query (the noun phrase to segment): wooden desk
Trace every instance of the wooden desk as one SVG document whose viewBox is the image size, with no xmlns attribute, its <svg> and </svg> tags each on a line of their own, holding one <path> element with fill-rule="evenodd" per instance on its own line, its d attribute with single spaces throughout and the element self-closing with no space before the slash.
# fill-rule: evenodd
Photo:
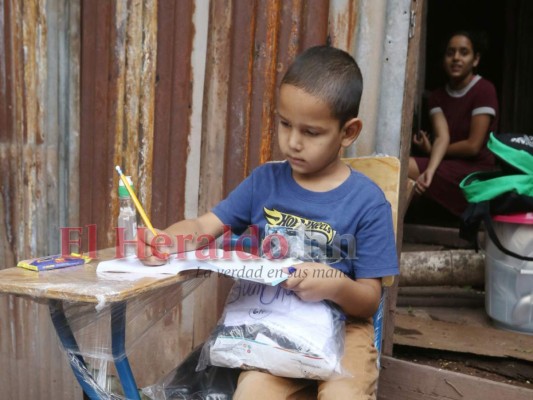
<svg viewBox="0 0 533 400">
<path fill-rule="evenodd" d="M 111 338 L 113 359 L 126 397 L 130 399 L 141 399 L 127 358 L 125 346 L 126 330 L 126 312 L 128 301 L 164 288 L 189 282 L 185 296 L 201 283 L 201 279 L 194 279 L 194 272 L 184 273 L 177 275 L 163 275 L 159 277 L 143 277 L 133 280 L 120 279 L 120 274 L 105 273 L 101 275 L 96 273 L 98 262 L 112 258 L 115 251 L 109 249 L 98 252 L 99 259 L 85 265 L 41 272 L 32 271 L 21 268 L 11 268 L 0 270 L 0 294 L 28 296 L 38 301 L 47 301 L 52 321 L 59 338 L 67 353 L 68 360 L 81 387 L 90 399 L 109 398 L 109 394 L 96 383 L 84 361 L 64 310 L 64 303 L 77 303 L 94 304 L 97 310 L 109 306 L 111 313 Z"/>
<path fill-rule="evenodd" d="M 120 280 L 119 274 L 115 274 L 116 278 L 109 278 L 110 274 L 96 275 L 96 268 L 99 262 L 111 259 L 115 252 L 108 249 L 98 252 L 98 259 L 85 265 L 41 272 L 32 271 L 21 268 L 11 268 L 0 270 L 0 294 L 7 294 L 22 295 L 42 299 L 62 300 L 72 302 L 98 303 L 104 300 L 111 303 L 125 301 L 145 293 L 189 280 L 195 273 L 184 273 L 177 275 L 163 275 L 159 277 L 144 277 L 134 281 Z"/>
</svg>

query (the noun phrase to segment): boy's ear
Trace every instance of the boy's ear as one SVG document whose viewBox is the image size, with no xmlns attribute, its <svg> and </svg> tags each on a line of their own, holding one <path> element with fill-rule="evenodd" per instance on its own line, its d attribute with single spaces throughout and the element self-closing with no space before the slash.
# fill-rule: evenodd
<svg viewBox="0 0 533 400">
<path fill-rule="evenodd" d="M 343 136 L 342 145 L 343 147 L 347 147 L 351 145 L 355 141 L 359 135 L 362 129 L 362 123 L 361 119 L 357 118 L 352 118 L 345 123 L 342 129 L 344 138 Z"/>
</svg>

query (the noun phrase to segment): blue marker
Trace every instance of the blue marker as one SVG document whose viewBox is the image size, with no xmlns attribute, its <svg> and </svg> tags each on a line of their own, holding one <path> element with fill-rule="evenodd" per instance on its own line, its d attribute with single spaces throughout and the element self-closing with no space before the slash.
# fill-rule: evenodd
<svg viewBox="0 0 533 400">
<path fill-rule="evenodd" d="M 288 268 L 289 275 L 290 274 L 294 274 L 292 273 L 296 272 L 296 268 L 292 266 Z"/>
</svg>

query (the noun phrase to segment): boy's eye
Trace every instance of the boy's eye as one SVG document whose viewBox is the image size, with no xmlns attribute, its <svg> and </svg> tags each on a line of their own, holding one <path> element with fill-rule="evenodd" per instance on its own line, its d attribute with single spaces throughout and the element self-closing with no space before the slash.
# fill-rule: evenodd
<svg viewBox="0 0 533 400">
<path fill-rule="evenodd" d="M 311 130 L 306 130 L 306 134 L 310 136 L 315 136 L 319 135 L 319 133 Z"/>
<path fill-rule="evenodd" d="M 283 120 L 280 120 L 280 124 L 285 127 L 289 127 L 290 126 L 288 122 Z"/>
</svg>

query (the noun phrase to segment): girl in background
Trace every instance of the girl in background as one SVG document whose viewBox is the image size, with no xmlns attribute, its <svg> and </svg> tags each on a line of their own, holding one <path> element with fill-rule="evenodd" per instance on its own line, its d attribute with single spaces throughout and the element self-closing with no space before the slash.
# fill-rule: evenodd
<svg viewBox="0 0 533 400">
<path fill-rule="evenodd" d="M 446 85 L 432 92 L 429 99 L 429 113 L 434 138 L 432 142 L 424 130 L 413 137 L 413 142 L 425 156 L 409 158 L 409 178 L 416 181 L 415 192 L 430 198 L 456 215 L 460 215 L 466 207 L 467 203 L 459 187 L 461 180 L 471 172 L 494 169 L 494 158 L 486 146 L 489 133 L 497 127 L 498 105 L 496 91 L 493 84 L 474 72 L 480 61 L 481 51 L 477 42 L 470 32 L 460 31 L 451 35 L 447 43 L 443 64 L 448 80 Z"/>
</svg>

